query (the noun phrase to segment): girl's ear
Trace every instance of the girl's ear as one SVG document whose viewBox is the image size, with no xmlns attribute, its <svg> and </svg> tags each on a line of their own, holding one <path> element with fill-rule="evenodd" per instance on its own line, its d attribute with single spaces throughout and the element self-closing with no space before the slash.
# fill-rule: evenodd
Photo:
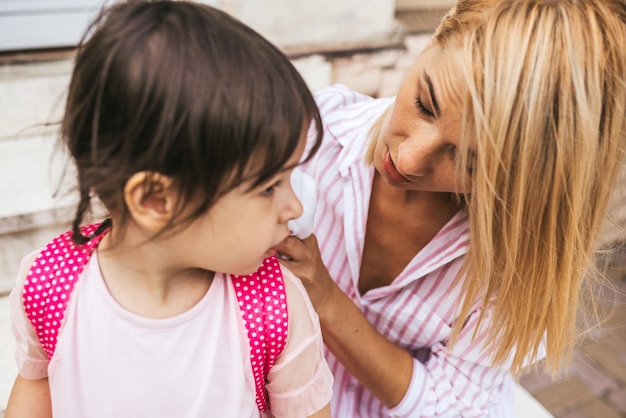
<svg viewBox="0 0 626 418">
<path fill-rule="evenodd" d="M 171 178 L 156 172 L 141 171 L 131 176 L 127 181 L 124 188 L 124 200 L 131 217 L 139 226 L 154 233 L 159 232 L 169 221 L 173 215 L 173 211 L 176 203 L 176 191 Z"/>
</svg>

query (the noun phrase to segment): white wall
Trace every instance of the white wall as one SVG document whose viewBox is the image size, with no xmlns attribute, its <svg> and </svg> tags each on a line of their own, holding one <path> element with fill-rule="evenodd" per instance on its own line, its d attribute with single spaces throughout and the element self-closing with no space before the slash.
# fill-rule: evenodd
<svg viewBox="0 0 626 418">
<path fill-rule="evenodd" d="M 395 0 L 396 8 L 404 10 L 421 10 L 433 8 L 435 7 L 440 8 L 451 8 L 456 4 L 456 0 Z"/>
<path fill-rule="evenodd" d="M 200 2 L 217 6 L 239 18 L 279 46 L 324 45 L 376 40 L 390 36 L 395 28 L 394 18 L 395 4 L 393 0 L 197 0 Z M 99 9 L 114 0 L 0 0 L 0 51 L 24 50 L 46 48 L 70 47 L 77 44 L 90 21 L 96 16 Z"/>
<path fill-rule="evenodd" d="M 230 0 L 227 10 L 232 10 L 236 16 L 278 45 L 284 47 L 308 45 L 335 45 L 350 42 L 362 42 L 389 38 L 395 28 L 394 12 L 395 4 L 393 0 L 265 0 Z"/>
<path fill-rule="evenodd" d="M 89 22 L 96 14 L 104 0 L 0 0 L 0 50 L 18 50 L 38 48 L 52 48 L 73 46 L 79 41 Z"/>
</svg>

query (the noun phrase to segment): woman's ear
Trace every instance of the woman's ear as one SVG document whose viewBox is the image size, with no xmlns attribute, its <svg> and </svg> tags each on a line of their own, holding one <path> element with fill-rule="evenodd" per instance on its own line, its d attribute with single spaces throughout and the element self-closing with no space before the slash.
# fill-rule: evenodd
<svg viewBox="0 0 626 418">
<path fill-rule="evenodd" d="M 130 215 L 133 220 L 141 227 L 154 233 L 159 232 L 171 219 L 176 202 L 176 191 L 173 185 L 173 180 L 169 177 L 155 172 L 141 171 L 131 176 L 127 181 L 124 188 L 124 199 Z"/>
</svg>

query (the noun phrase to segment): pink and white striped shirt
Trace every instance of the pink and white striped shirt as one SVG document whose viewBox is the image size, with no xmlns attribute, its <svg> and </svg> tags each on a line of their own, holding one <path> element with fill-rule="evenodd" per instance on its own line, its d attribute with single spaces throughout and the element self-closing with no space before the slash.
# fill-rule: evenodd
<svg viewBox="0 0 626 418">
<path fill-rule="evenodd" d="M 400 403 L 390 410 L 370 394 L 329 352 L 327 358 L 335 379 L 332 404 L 333 416 L 338 418 L 379 417 L 514 417 L 513 384 L 509 371 L 491 366 L 490 353 L 483 348 L 490 315 L 486 312 L 486 319 L 473 340 L 472 336 L 482 307 L 477 303 L 452 352 L 446 350 L 452 326 L 455 322 L 459 287 L 454 285 L 454 280 L 462 264 L 468 245 L 468 226 L 465 211 L 460 211 L 445 225 L 427 246 L 416 255 L 391 285 L 371 290 L 360 296 L 358 289 L 358 280 L 374 169 L 363 162 L 370 126 L 392 102 L 394 98 L 374 99 L 352 91 L 341 85 L 336 85 L 317 92 L 316 98 L 324 123 L 324 140 L 321 148 L 312 161 L 303 166 L 303 170 L 314 178 L 320 191 L 314 232 L 318 239 L 322 256 L 331 276 L 381 334 L 414 355 L 413 374 L 409 389 Z"/>
</svg>

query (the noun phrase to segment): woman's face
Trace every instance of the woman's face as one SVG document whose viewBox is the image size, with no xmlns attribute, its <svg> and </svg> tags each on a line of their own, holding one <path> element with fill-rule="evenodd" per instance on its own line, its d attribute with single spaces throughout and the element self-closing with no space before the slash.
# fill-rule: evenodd
<svg viewBox="0 0 626 418">
<path fill-rule="evenodd" d="M 405 77 L 400 87 L 394 104 L 383 123 L 380 135 L 376 142 L 374 154 L 374 164 L 378 172 L 392 185 L 409 190 L 433 192 L 455 192 L 462 193 L 466 191 L 459 188 L 460 181 L 456 177 L 455 163 L 461 132 L 462 94 L 465 88 L 462 78 L 461 67 L 461 48 L 442 48 L 429 44 Z"/>
</svg>

